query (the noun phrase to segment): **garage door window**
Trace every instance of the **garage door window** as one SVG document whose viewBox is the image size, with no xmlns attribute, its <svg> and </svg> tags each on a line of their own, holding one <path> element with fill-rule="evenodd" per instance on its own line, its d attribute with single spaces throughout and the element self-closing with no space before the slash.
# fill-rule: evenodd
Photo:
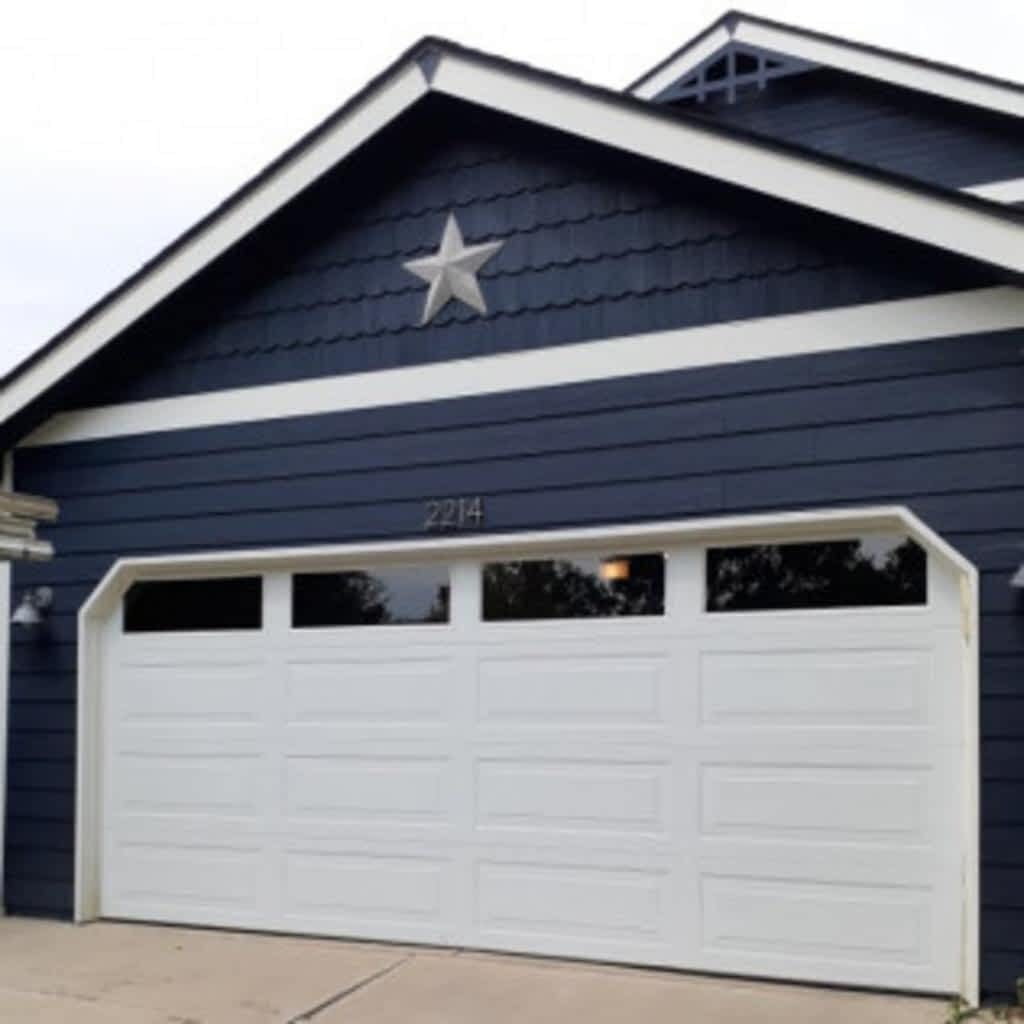
<svg viewBox="0 0 1024 1024">
<path fill-rule="evenodd" d="M 425 624 L 444 624 L 450 621 L 450 586 L 449 569 L 445 566 L 423 566 L 419 567 L 389 567 L 381 569 L 323 573 L 295 574 L 292 586 L 292 625 L 297 628 Z"/>
<path fill-rule="evenodd" d="M 753 611 L 878 606 L 923 605 L 927 599 L 927 562 L 925 550 L 909 538 L 873 536 L 840 541 L 739 546 L 708 549 L 706 557 L 706 607 L 709 612 Z"/>
<path fill-rule="evenodd" d="M 625 556 L 558 558 L 493 562 L 483 566 L 483 618 L 488 621 L 554 619 L 664 615 L 664 556 L 658 553 Z"/>
<path fill-rule="evenodd" d="M 242 577 L 186 580 L 136 581 L 127 591 L 123 604 L 123 628 L 126 633 L 228 630 L 259 630 L 262 626 L 262 577 Z"/>
</svg>

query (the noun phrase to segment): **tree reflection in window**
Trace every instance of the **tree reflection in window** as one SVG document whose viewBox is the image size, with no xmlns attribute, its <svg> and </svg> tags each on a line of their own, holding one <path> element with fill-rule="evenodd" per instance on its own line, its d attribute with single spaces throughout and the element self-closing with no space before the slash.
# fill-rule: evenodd
<svg viewBox="0 0 1024 1024">
<path fill-rule="evenodd" d="M 258 630 L 262 628 L 262 577 L 253 577 L 170 580 L 139 580 L 132 584 L 125 596 L 123 606 L 123 628 L 126 633 L 146 632 L 234 630 Z"/>
<path fill-rule="evenodd" d="M 483 614 L 486 621 L 660 615 L 664 613 L 664 556 L 660 554 L 642 554 L 601 559 L 594 557 L 523 560 L 488 563 L 483 568 Z"/>
<path fill-rule="evenodd" d="M 449 622 L 450 585 L 447 567 L 423 566 L 325 573 L 297 574 L 293 577 L 292 600 L 292 623 L 294 627 L 415 624 L 436 624 Z"/>
<path fill-rule="evenodd" d="M 707 611 L 715 612 L 907 605 L 925 604 L 927 597 L 926 551 L 909 538 L 874 536 L 848 540 L 816 543 L 773 544 L 709 549 L 707 553 Z"/>
</svg>

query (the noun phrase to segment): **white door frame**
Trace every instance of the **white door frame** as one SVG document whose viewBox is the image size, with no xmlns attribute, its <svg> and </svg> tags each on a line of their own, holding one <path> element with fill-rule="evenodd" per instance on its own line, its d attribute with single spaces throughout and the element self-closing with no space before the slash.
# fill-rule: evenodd
<svg viewBox="0 0 1024 1024">
<path fill-rule="evenodd" d="M 544 531 L 292 548 L 271 548 L 120 559 L 111 568 L 79 610 L 74 920 L 79 923 L 98 918 L 100 901 L 101 808 L 102 630 L 132 582 L 139 578 L 183 578 L 288 569 L 354 566 L 372 559 L 378 563 L 437 557 L 533 553 L 604 548 L 611 542 L 618 548 L 699 540 L 768 542 L 801 539 L 827 539 L 865 530 L 905 533 L 953 568 L 960 578 L 965 645 L 964 686 L 964 851 L 960 994 L 973 1005 L 979 995 L 979 667 L 978 644 L 979 580 L 976 568 L 904 506 L 872 507 L 681 520 Z"/>
</svg>

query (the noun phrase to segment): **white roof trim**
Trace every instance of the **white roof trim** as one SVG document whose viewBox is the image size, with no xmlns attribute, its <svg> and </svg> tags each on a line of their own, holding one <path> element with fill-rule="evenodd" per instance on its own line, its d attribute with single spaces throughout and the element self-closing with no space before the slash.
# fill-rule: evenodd
<svg viewBox="0 0 1024 1024">
<path fill-rule="evenodd" d="M 731 27 L 722 25 L 696 40 L 667 63 L 633 85 L 629 91 L 638 98 L 649 99 L 655 97 L 671 83 L 684 76 L 730 39 L 907 88 L 1018 117 L 1024 117 L 1024 89 L 949 68 L 929 64 L 893 53 L 888 53 L 836 39 L 826 38 L 794 28 L 766 23 L 739 15 Z M 709 51 L 705 41 L 715 39 L 718 45 Z"/>
<path fill-rule="evenodd" d="M 1024 290 L 1006 286 L 638 335 L 367 372 L 171 397 L 58 413 L 20 443 L 25 447 L 60 444 L 97 439 L 458 398 L 671 371 L 725 363 L 801 355 L 1024 327 Z"/>
<path fill-rule="evenodd" d="M 624 103 L 618 95 L 530 71 L 502 61 L 444 47 L 430 84 L 413 57 L 390 73 L 323 132 L 162 259 L 121 294 L 103 306 L 9 383 L 0 396 L 0 422 L 9 419 L 92 355 L 424 95 L 430 89 L 574 135 L 909 238 L 1016 272 L 1024 273 L 1024 227 L 995 212 L 960 204 L 911 185 L 893 183 L 793 151 L 780 149 L 666 116 L 656 108 Z"/>
<path fill-rule="evenodd" d="M 1010 180 L 999 181 L 976 185 L 965 188 L 961 190 L 990 201 L 1009 204 L 1013 203 L 1024 202 L 1024 177 Z"/>
<path fill-rule="evenodd" d="M 951 203 L 942 195 L 881 179 L 797 152 L 765 146 L 745 138 L 725 135 L 690 122 L 664 117 L 654 108 L 623 107 L 614 97 L 567 89 L 546 80 L 447 54 L 439 65 L 432 85 L 438 91 L 619 149 L 861 223 L 1020 273 L 1024 272 L 1024 226 L 997 214 Z"/>
<path fill-rule="evenodd" d="M 629 88 L 629 93 L 639 98 L 647 100 L 657 96 L 687 74 L 690 69 L 697 67 L 725 46 L 732 38 L 728 25 L 719 25 L 700 36 L 674 58 L 652 72 L 639 83 Z"/>
</svg>

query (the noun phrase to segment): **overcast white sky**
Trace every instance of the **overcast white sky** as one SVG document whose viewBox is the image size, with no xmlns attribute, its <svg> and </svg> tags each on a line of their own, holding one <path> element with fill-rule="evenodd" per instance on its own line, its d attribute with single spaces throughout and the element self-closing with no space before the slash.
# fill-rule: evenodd
<svg viewBox="0 0 1024 1024">
<path fill-rule="evenodd" d="M 721 14 L 727 5 L 717 0 L 522 0 L 502 4 L 479 0 L 375 0 L 370 4 L 335 0 L 176 0 L 170 3 L 106 0 L 5 3 L 0 29 L 0 373 L 40 344 L 351 95 L 413 41 L 426 34 L 437 35 L 619 89 Z M 1010 78 L 1022 78 L 1023 0 L 745 0 L 737 6 L 766 16 Z"/>
</svg>

